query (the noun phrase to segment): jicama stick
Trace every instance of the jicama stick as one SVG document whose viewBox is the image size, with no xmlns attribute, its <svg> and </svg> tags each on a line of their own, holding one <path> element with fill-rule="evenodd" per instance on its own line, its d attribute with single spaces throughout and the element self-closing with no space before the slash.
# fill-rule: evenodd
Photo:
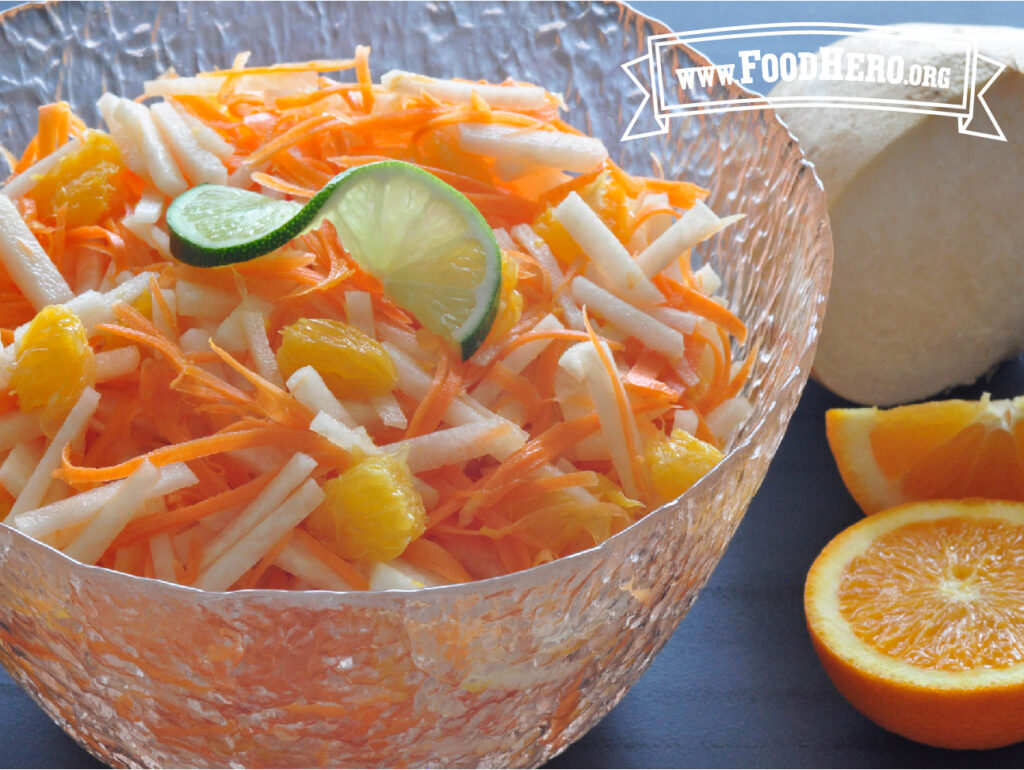
<svg viewBox="0 0 1024 770">
<path fill-rule="evenodd" d="M 280 387 L 284 387 L 284 382 L 279 371 L 276 359 L 269 342 L 263 315 L 254 310 L 248 308 L 241 313 L 240 322 L 242 332 L 259 374 L 266 380 Z"/>
<path fill-rule="evenodd" d="M 97 383 L 103 383 L 132 372 L 138 369 L 141 359 L 139 347 L 132 345 L 102 351 L 95 354 L 95 377 Z"/>
<path fill-rule="evenodd" d="M 507 421 L 496 422 L 480 420 L 457 427 L 439 430 L 429 434 L 399 441 L 380 447 L 383 451 L 395 454 L 407 451 L 406 462 L 414 474 L 451 464 L 462 463 L 474 458 L 489 455 L 499 458 L 508 456 L 523 444 L 522 439 Z"/>
<path fill-rule="evenodd" d="M 636 258 L 636 263 L 647 277 L 651 277 L 659 273 L 696 245 L 709 238 L 729 225 L 744 218 L 741 214 L 720 218 L 702 201 L 697 201 L 692 208 L 685 213 L 642 252 Z"/>
<path fill-rule="evenodd" d="M 194 587 L 209 591 L 222 591 L 227 589 L 262 558 L 281 538 L 305 519 L 324 499 L 323 490 L 310 478 L 305 482 L 269 515 L 250 530 L 201 573 Z"/>
<path fill-rule="evenodd" d="M 604 318 L 624 332 L 642 341 L 651 348 L 662 353 L 671 361 L 677 360 L 685 353 L 685 339 L 681 333 L 664 324 L 649 314 L 622 300 L 582 276 L 577 276 L 571 283 L 572 292 L 577 301 Z"/>
<path fill-rule="evenodd" d="M 338 420 L 326 412 L 320 411 L 310 424 L 309 428 L 341 448 L 350 453 L 357 450 L 365 454 L 373 454 L 380 451 L 375 445 L 363 426 L 351 427 Z"/>
<path fill-rule="evenodd" d="M 161 192 L 172 197 L 179 195 L 187 189 L 188 184 L 174 160 L 148 109 L 142 105 L 127 99 L 120 99 L 113 108 L 113 115 L 127 130 L 135 144 L 141 151 L 148 177 Z"/>
<path fill-rule="evenodd" d="M 0 452 L 8 450 L 21 442 L 29 441 L 43 435 L 43 430 L 37 418 L 30 414 L 23 413 L 19 411 L 13 411 L 6 414 L 0 415 Z"/>
<path fill-rule="evenodd" d="M 307 365 L 295 371 L 287 381 L 286 386 L 299 402 L 315 414 L 322 412 L 346 426 L 353 429 L 357 427 L 357 423 L 342 404 L 334 395 L 326 385 L 321 376 L 312 366 Z"/>
<path fill-rule="evenodd" d="M 256 499 L 209 544 L 205 551 L 201 566 L 204 570 L 228 551 L 279 507 L 288 495 L 292 493 L 310 474 L 316 466 L 316 460 L 300 452 L 293 455 L 277 475 Z"/>
<path fill-rule="evenodd" d="M 461 148 L 468 152 L 495 157 L 526 161 L 563 170 L 582 173 L 590 171 L 608 157 L 607 150 L 599 139 L 552 131 L 526 130 L 515 127 L 486 124 L 460 124 L 459 129 L 459 140 Z"/>
<path fill-rule="evenodd" d="M 183 120 L 169 103 L 154 103 L 150 108 L 151 115 L 167 144 L 173 157 L 191 184 L 225 184 L 227 180 L 227 172 L 219 158 L 201 146 Z"/>
<path fill-rule="evenodd" d="M 293 538 L 278 555 L 274 561 L 275 565 L 295 576 L 304 580 L 312 586 L 320 589 L 338 591 L 345 591 L 352 590 L 353 586 L 340 577 L 337 573 L 317 558 L 305 545 L 303 541 Z"/>
<path fill-rule="evenodd" d="M 729 445 L 739 427 L 753 413 L 753 408 L 749 401 L 742 395 L 725 400 L 704 417 L 708 427 L 715 436 L 719 438 L 723 445 Z"/>
<path fill-rule="evenodd" d="M 109 501 L 102 506 L 86 527 L 68 546 L 63 549 L 65 554 L 84 563 L 93 564 L 97 562 L 116 537 L 148 498 L 160 477 L 160 471 L 146 460 L 124 482 Z"/>
<path fill-rule="evenodd" d="M 4 461 L 0 465 L 0 484 L 15 498 L 20 495 L 33 469 L 39 462 L 43 453 L 43 447 L 36 441 L 18 443 L 13 447 Z"/>
<path fill-rule="evenodd" d="M 9 517 L 7 523 L 25 534 L 38 538 L 62 529 L 68 528 L 87 521 L 116 494 L 125 481 L 119 480 L 48 504 L 34 510 L 22 512 Z M 185 463 L 176 463 L 162 467 L 160 476 L 153 490 L 153 496 L 163 496 L 197 484 L 198 479 Z"/>
<path fill-rule="evenodd" d="M 32 190 L 39 179 L 49 173 L 65 157 L 81 149 L 82 143 L 78 138 L 74 138 L 53 152 L 47 155 L 8 181 L 0 190 L 0 195 L 4 195 L 13 200 L 19 198 Z"/>
<path fill-rule="evenodd" d="M 35 236 L 28 227 L 10 198 L 0 193 L 0 265 L 37 312 L 47 305 L 69 302 L 73 296 L 71 289 Z"/>
<path fill-rule="evenodd" d="M 38 464 L 11 508 L 9 518 L 17 516 L 38 506 L 53 480 L 53 474 L 60 466 L 62 453 L 66 445 L 78 439 L 87 426 L 98 406 L 100 397 L 99 393 L 90 387 L 86 387 L 44 453 Z"/>
<path fill-rule="evenodd" d="M 174 555 L 170 537 L 165 532 L 152 536 L 149 542 L 150 553 L 153 560 L 154 578 L 168 582 L 175 582 L 176 578 L 174 567 Z"/>
<path fill-rule="evenodd" d="M 554 215 L 590 259 L 602 276 L 604 288 L 631 302 L 642 305 L 664 301 L 664 297 L 641 270 L 625 248 L 597 215 L 576 192 L 571 192 L 554 210 Z"/>
</svg>

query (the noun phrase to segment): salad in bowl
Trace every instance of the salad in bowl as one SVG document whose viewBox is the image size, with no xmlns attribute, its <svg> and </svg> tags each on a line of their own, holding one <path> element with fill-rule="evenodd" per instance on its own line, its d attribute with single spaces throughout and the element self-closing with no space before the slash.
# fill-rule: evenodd
<svg viewBox="0 0 1024 770">
<path fill-rule="evenodd" d="M 0 593 L 0 660 L 71 734 L 108 762 L 157 764 L 536 763 L 558 751 L 608 709 L 645 666 L 705 582 L 761 478 L 805 378 L 828 279 L 827 223 L 801 228 L 763 189 L 795 178 L 807 200 L 823 206 L 819 188 L 780 124 L 722 125 L 708 141 L 751 130 L 751 145 L 687 163 L 662 150 L 647 173 L 608 136 L 585 132 L 594 110 L 556 77 L 419 66 L 411 55 L 378 72 L 372 23 L 347 58 L 292 58 L 298 37 L 268 59 L 241 52 L 226 66 L 148 69 L 139 91 L 106 86 L 90 102 L 44 101 L 0 191 Z M 564 16 L 585 39 L 613 6 L 415 7 L 448 34 L 503 13 L 507 23 L 551 15 L 564 45 Z M 329 7 L 329 15 L 381 12 Z"/>
</svg>

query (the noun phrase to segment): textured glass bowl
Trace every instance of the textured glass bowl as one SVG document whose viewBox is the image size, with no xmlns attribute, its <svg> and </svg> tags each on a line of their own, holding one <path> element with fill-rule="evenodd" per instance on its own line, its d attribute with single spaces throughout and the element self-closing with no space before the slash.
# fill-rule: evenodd
<svg viewBox="0 0 1024 770">
<path fill-rule="evenodd" d="M 252 63 L 350 55 L 356 43 L 371 43 L 375 74 L 397 67 L 437 75 L 530 80 L 565 94 L 572 123 L 603 138 L 615 158 L 636 172 L 649 173 L 653 157 L 668 176 L 687 178 L 712 189 L 710 205 L 720 212 L 747 212 L 747 218 L 702 248 L 723 275 L 729 297 L 748 324 L 758 357 L 747 391 L 756 408 L 725 460 L 681 499 L 662 508 L 598 548 L 526 572 L 467 585 L 409 592 L 336 594 L 332 592 L 211 594 L 82 566 L 0 524 L 0 661 L 62 728 L 98 757 L 114 765 L 199 766 L 537 765 L 564 749 L 612 708 L 647 667 L 693 602 L 721 556 L 765 473 L 807 379 L 830 278 L 831 244 L 823 192 L 792 138 L 770 112 L 752 111 L 674 121 L 667 137 L 620 143 L 619 138 L 642 98 L 618 65 L 645 52 L 645 36 L 669 31 L 621 4 L 577 4 L 89 3 L 22 7 L 3 16 L 0 67 L 0 143 L 20 153 L 33 129 L 37 104 L 65 98 L 96 126 L 95 100 L 105 88 L 126 95 L 140 94 L 142 82 L 173 65 L 181 73 L 229 65 L 237 50 L 253 50 Z M 697 53 L 682 66 L 705 63 Z"/>
</svg>

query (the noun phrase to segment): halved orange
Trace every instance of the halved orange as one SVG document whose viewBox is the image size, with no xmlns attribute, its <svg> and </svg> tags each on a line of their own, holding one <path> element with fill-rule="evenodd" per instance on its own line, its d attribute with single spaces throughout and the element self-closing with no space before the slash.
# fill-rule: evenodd
<svg viewBox="0 0 1024 770">
<path fill-rule="evenodd" d="M 882 410 L 875 408 L 831 409 L 826 414 L 826 433 L 843 481 L 866 515 L 914 500 L 978 497 L 1024 500 L 1024 462 L 1021 449 L 1024 445 L 1024 397 L 1008 400 L 992 400 L 986 395 L 977 401 L 958 400 L 934 401 Z"/>
<path fill-rule="evenodd" d="M 827 545 L 810 569 L 805 588 L 805 611 L 811 638 L 825 668 L 838 690 L 861 712 L 886 729 L 922 743 L 949 748 L 991 748 L 1024 740 L 1024 503 L 971 499 L 909 503 L 866 518 L 843 531 Z"/>
</svg>

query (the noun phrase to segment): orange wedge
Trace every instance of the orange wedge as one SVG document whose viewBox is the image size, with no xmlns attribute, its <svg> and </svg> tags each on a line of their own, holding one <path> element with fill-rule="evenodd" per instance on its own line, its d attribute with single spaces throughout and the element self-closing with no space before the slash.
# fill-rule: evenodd
<svg viewBox="0 0 1024 770">
<path fill-rule="evenodd" d="M 954 400 L 926 402 L 883 410 L 875 408 L 831 409 L 826 414 L 826 434 L 844 483 L 867 515 L 908 501 L 967 497 L 1024 500 L 1024 463 L 1021 449 L 1024 445 L 1024 397 L 1008 400 L 991 400 L 987 395 L 976 401 Z"/>
<path fill-rule="evenodd" d="M 842 532 L 825 547 L 810 569 L 805 588 L 805 612 L 812 641 L 831 680 L 851 704 L 882 727 L 916 741 L 946 748 L 992 748 L 1024 740 L 1024 507 L 1022 503 L 973 499 L 960 501 L 927 501 L 903 505 L 864 519 Z"/>
</svg>

